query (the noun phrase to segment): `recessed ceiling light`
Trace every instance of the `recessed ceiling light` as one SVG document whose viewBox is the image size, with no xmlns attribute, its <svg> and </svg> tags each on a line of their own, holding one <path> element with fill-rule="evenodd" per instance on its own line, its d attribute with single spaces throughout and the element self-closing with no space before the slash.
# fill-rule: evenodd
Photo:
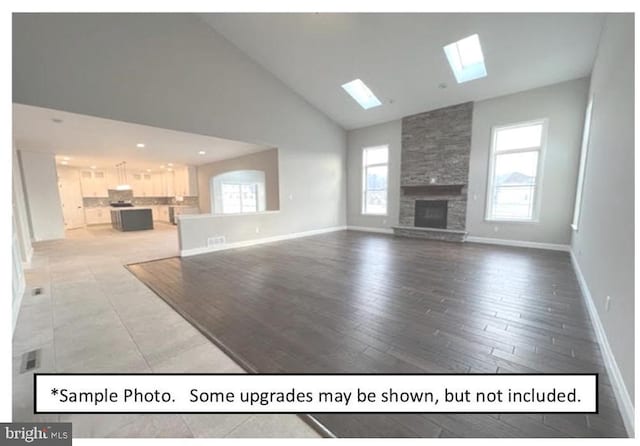
<svg viewBox="0 0 640 446">
<path fill-rule="evenodd" d="M 151 172 L 151 169 L 146 169 L 147 172 Z"/>
<path fill-rule="evenodd" d="M 161 165 L 160 168 L 164 169 L 165 167 L 165 165 Z"/>
<path fill-rule="evenodd" d="M 65 161 L 69 161 L 70 159 L 70 157 L 63 157 L 64 162 Z"/>
<path fill-rule="evenodd" d="M 461 83 L 485 77 L 487 73 L 478 34 L 474 34 L 458 41 L 445 46 L 444 50 L 457 82 Z"/>
<path fill-rule="evenodd" d="M 342 88 L 355 100 L 356 100 L 365 110 L 382 105 L 380 101 L 366 85 L 361 79 L 356 79 L 352 81 L 344 84 L 343 83 Z"/>
<path fill-rule="evenodd" d="M 97 166 L 93 165 L 89 167 L 92 169 L 96 169 L 96 167 Z"/>
<path fill-rule="evenodd" d="M 207 153 L 204 151 L 199 151 L 198 154 L 200 155 L 204 155 Z"/>
<path fill-rule="evenodd" d="M 144 148 L 145 146 L 145 144 L 143 143 L 138 143 L 137 142 L 136 147 L 140 148 Z"/>
<path fill-rule="evenodd" d="M 173 171 L 173 169 L 171 168 L 166 169 L 169 171 Z"/>
<path fill-rule="evenodd" d="M 62 161 L 61 164 L 64 165 L 68 165 L 68 161 Z"/>
<path fill-rule="evenodd" d="M 168 163 L 167 165 L 171 167 L 173 166 L 173 163 Z"/>
</svg>

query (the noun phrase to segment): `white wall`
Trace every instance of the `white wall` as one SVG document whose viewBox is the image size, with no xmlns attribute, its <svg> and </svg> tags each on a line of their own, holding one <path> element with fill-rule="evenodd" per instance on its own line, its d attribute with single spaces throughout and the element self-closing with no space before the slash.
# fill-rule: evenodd
<svg viewBox="0 0 640 446">
<path fill-rule="evenodd" d="M 348 225 L 352 226 L 372 228 L 384 228 L 389 229 L 393 226 L 398 224 L 399 214 L 400 180 L 401 146 L 401 119 L 373 126 L 349 131 L 347 140 L 348 148 Z M 388 212 L 386 216 L 362 215 L 362 198 L 363 148 L 382 145 L 389 145 Z"/>
<path fill-rule="evenodd" d="M 248 239 L 343 225 L 346 221 L 346 132 L 241 52 L 201 20 L 197 15 L 178 14 L 13 14 L 13 97 L 15 102 L 254 143 L 278 148 L 280 176 L 280 212 L 262 216 L 266 233 L 256 234 L 254 226 L 239 236 Z M 228 223 L 214 220 L 200 224 L 190 232 L 194 246 L 204 245 L 208 236 L 223 235 L 232 229 Z"/>
<path fill-rule="evenodd" d="M 14 141 L 12 152 L 12 209 L 15 220 L 14 222 L 18 245 L 22 262 L 26 265 L 30 265 L 33 252 L 31 231 L 23 181 L 18 152 Z"/>
<path fill-rule="evenodd" d="M 467 215 L 466 226 L 470 236 L 552 244 L 568 245 L 570 241 L 573 210 L 583 124 L 587 101 L 588 79 L 579 79 L 519 93 L 481 101 L 474 103 L 472 131 L 472 145 L 470 158 Z M 548 135 L 541 182 L 541 202 L 539 222 L 533 223 L 487 222 L 485 218 L 487 182 L 492 127 L 532 120 L 539 118 L 548 118 Z"/>
<path fill-rule="evenodd" d="M 607 19 L 601 40 L 591 79 L 590 92 L 593 96 L 593 109 L 580 219 L 578 229 L 572 236 L 572 250 L 580 270 L 584 278 L 610 347 L 625 384 L 632 404 L 634 392 L 634 186 L 634 22 L 633 14 L 610 14 Z M 605 296 L 611 296 L 612 300 L 608 312 L 605 308 Z"/>
<path fill-rule="evenodd" d="M 24 151 L 19 151 L 19 156 L 24 185 L 32 235 L 34 241 L 39 241 L 64 238 L 64 222 L 58 188 L 57 174 L 54 155 L 47 153 L 43 153 Z"/>
</svg>

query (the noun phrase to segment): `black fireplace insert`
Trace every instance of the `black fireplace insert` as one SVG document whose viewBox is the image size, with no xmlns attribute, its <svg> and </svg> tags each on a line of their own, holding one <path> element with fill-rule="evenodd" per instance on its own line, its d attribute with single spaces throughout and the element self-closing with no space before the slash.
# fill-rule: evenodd
<svg viewBox="0 0 640 446">
<path fill-rule="evenodd" d="M 448 200 L 415 200 L 415 214 L 414 225 L 417 227 L 446 229 L 447 225 L 447 218 Z"/>
</svg>

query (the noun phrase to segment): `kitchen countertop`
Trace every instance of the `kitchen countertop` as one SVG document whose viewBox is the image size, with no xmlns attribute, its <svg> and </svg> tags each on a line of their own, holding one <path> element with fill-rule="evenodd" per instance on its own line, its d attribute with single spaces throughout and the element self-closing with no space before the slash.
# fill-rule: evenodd
<svg viewBox="0 0 640 446">
<path fill-rule="evenodd" d="M 111 207 L 109 208 L 113 211 L 123 211 L 142 210 L 153 210 L 151 209 L 153 208 L 144 206 L 140 207 L 134 206 L 132 207 Z"/>
</svg>

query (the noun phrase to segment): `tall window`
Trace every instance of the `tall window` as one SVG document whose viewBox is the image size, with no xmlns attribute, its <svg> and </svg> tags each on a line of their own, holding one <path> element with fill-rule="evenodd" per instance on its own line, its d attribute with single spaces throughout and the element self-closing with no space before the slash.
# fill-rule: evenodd
<svg viewBox="0 0 640 446">
<path fill-rule="evenodd" d="M 547 119 L 506 126 L 495 127 L 492 133 L 491 152 L 486 216 L 487 220 L 532 222 L 538 219 L 539 196 L 541 167 L 546 136 Z"/>
<path fill-rule="evenodd" d="M 222 183 L 222 212 L 226 214 L 237 213 L 244 213 L 257 212 L 258 208 L 258 197 L 257 184 L 238 184 Z"/>
<path fill-rule="evenodd" d="M 587 155 L 589 142 L 591 124 L 591 120 L 593 104 L 593 97 L 590 98 L 585 114 L 581 152 L 577 185 L 573 220 L 571 226 L 574 231 L 578 231 L 582 201 L 582 197 L 587 159 Z"/>
<path fill-rule="evenodd" d="M 362 213 L 370 215 L 385 215 L 387 211 L 388 163 L 388 146 L 381 146 L 363 149 L 363 188 Z"/>
</svg>

